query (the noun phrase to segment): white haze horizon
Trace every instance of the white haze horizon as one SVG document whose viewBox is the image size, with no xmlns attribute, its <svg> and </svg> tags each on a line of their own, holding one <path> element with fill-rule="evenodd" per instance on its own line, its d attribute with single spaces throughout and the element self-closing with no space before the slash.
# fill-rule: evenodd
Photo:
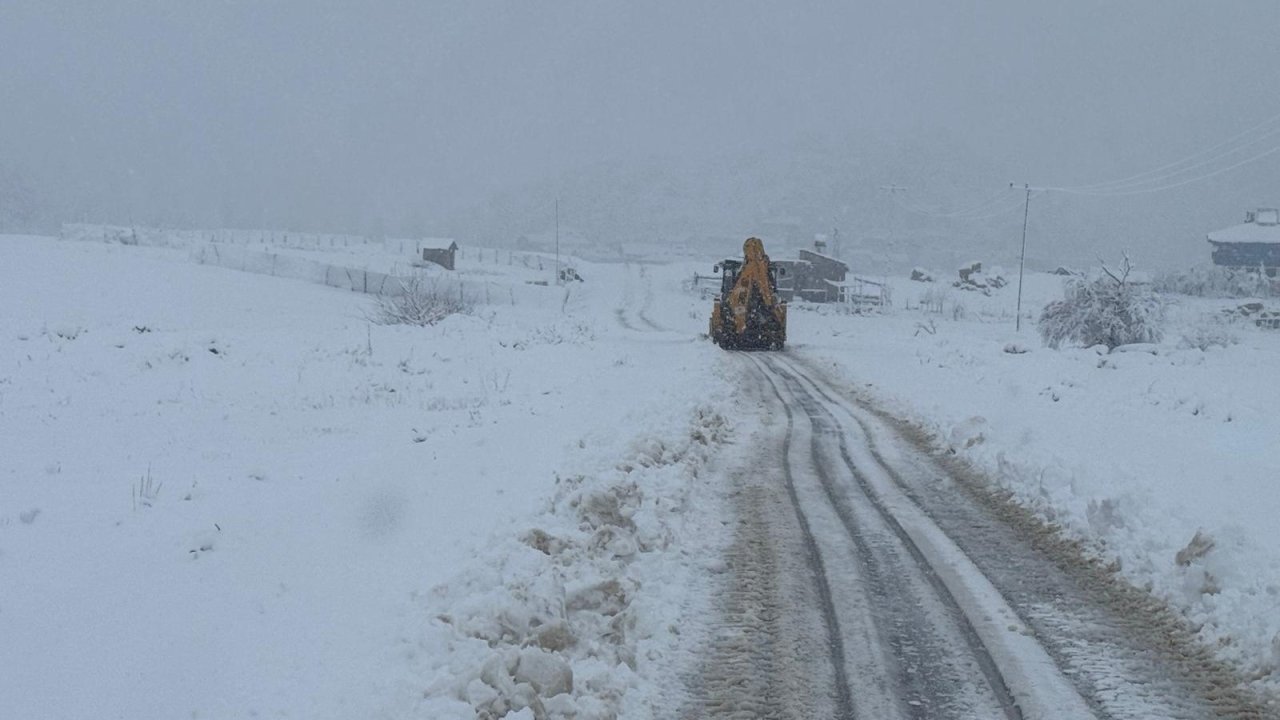
<svg viewBox="0 0 1280 720">
<path fill-rule="evenodd" d="M 1200 153 L 1280 115 L 1271 69 L 1280 66 L 1280 48 L 1267 31 L 1270 2 L 987 2 L 971 8 L 943 2 L 778 3 L 464 2 L 87 3 L 8 0 L 0 7 L 0 231 L 48 229 L 67 221 L 394 234 L 445 234 L 494 246 L 552 227 L 549 203 L 560 198 L 561 222 L 606 245 L 736 236 L 786 219 L 801 237 L 838 227 L 842 237 L 886 253 L 891 232 L 903 259 L 927 264 L 966 251 L 998 263 L 1016 254 L 1023 213 L 1009 185 L 1087 186 L 1130 177 Z M 1280 205 L 1280 154 L 1242 163 L 1280 144 L 1274 122 L 1237 142 L 1134 184 L 1110 184 L 1104 197 L 1051 192 L 1031 198 L 1028 261 L 1041 266 L 1086 263 L 1128 252 L 1145 268 L 1183 267 L 1208 261 L 1207 232 L 1239 222 L 1248 208 Z"/>
</svg>

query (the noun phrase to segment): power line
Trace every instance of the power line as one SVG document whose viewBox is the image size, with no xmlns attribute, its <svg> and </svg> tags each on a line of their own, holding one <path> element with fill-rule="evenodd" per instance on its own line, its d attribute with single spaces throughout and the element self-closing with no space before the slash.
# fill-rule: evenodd
<svg viewBox="0 0 1280 720">
<path fill-rule="evenodd" d="M 1037 191 L 1054 191 L 1086 196 L 1109 197 L 1145 194 L 1173 189 L 1223 174 L 1268 157 L 1280 151 L 1280 142 L 1232 164 L 1188 177 L 1182 177 L 1191 171 L 1208 167 L 1237 155 L 1262 142 L 1280 138 L 1280 115 L 1275 115 L 1223 141 L 1171 163 L 1122 179 L 1084 185 L 1041 187 Z M 909 212 L 922 216 L 945 219 L 983 220 L 1011 213 L 1023 202 L 1001 204 L 1002 195 L 1010 189 L 1006 188 L 999 193 L 975 205 L 949 212 L 941 212 L 911 205 L 894 196 L 894 202 Z M 1239 145 L 1240 140 L 1254 136 L 1243 143 Z"/>
<path fill-rule="evenodd" d="M 1152 176 L 1146 180 L 1103 187 L 1067 187 L 1062 190 L 1080 194 L 1104 195 L 1146 191 L 1154 182 L 1162 186 L 1198 168 L 1208 167 L 1242 152 L 1272 135 L 1280 135 L 1280 127 L 1273 132 L 1256 139 L 1247 144 L 1172 172 Z M 1217 174 L 1214 170 L 1188 180 L 1190 182 Z M 1240 164 L 1246 164 L 1266 155 L 1269 151 L 1258 154 Z"/>
<path fill-rule="evenodd" d="M 986 209 L 1000 199 L 998 195 L 996 197 L 986 199 L 975 205 L 957 210 L 949 211 L 936 210 L 908 203 L 903 200 L 894 198 L 898 204 L 910 212 L 925 216 L 943 218 L 957 217 Z"/>
<path fill-rule="evenodd" d="M 1228 146 L 1245 137 L 1280 120 L 1280 115 L 1275 115 L 1262 122 L 1257 124 L 1234 136 L 1198 152 L 1173 162 L 1129 177 L 1110 181 L 1070 187 L 1073 191 L 1101 191 L 1131 185 L 1137 185 L 1159 180 L 1165 178 L 1152 176 L 1160 176 L 1169 170 Z M 1280 127 L 1275 127 L 1240 147 L 1188 167 L 1166 174 L 1170 176 L 1179 174 L 1195 167 L 1206 165 L 1233 154 L 1244 148 L 1280 131 Z"/>
<path fill-rule="evenodd" d="M 1012 211 L 1015 206 L 1009 204 L 1009 188 L 1002 188 L 999 192 L 976 204 L 957 210 L 946 212 L 940 212 L 909 205 L 895 197 L 895 202 L 904 209 L 918 215 L 942 219 L 980 220 L 1005 214 Z M 1020 197 L 1017 204 L 1021 204 Z"/>
<path fill-rule="evenodd" d="M 1262 159 L 1280 151 L 1280 145 L 1276 145 L 1267 150 L 1226 167 L 1177 182 L 1156 187 L 1126 190 L 1104 191 L 1089 191 L 1068 187 L 1051 187 L 1045 189 L 1073 194 L 1104 197 L 1142 194 L 1167 190 L 1179 187 L 1222 174 Z"/>
<path fill-rule="evenodd" d="M 1015 211 L 1019 205 L 1023 205 L 1023 198 L 1020 196 L 1013 198 L 1013 202 L 991 212 L 985 214 L 974 216 L 967 216 L 964 220 L 974 221 L 990 219 L 1007 215 Z"/>
</svg>

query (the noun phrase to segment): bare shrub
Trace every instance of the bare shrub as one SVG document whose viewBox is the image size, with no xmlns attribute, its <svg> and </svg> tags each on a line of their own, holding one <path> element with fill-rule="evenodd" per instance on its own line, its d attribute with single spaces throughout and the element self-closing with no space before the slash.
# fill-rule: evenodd
<svg viewBox="0 0 1280 720">
<path fill-rule="evenodd" d="M 919 301 L 921 308 L 927 312 L 931 313 L 942 314 L 945 303 L 950 299 L 950 294 L 949 290 L 943 287 L 931 286 L 921 293 Z"/>
<path fill-rule="evenodd" d="M 131 497 L 133 510 L 136 512 L 139 506 L 146 508 L 152 507 L 158 498 L 163 482 L 157 484 L 153 479 L 149 465 L 146 474 L 140 478 L 138 482 L 131 485 Z"/>
<path fill-rule="evenodd" d="M 1166 303 L 1149 288 L 1132 284 L 1128 280 L 1132 267 L 1127 255 L 1118 275 L 1103 266 L 1104 276 L 1091 281 L 1080 278 L 1071 278 L 1065 281 L 1065 298 L 1052 302 L 1045 307 L 1038 322 L 1038 329 L 1045 343 L 1052 348 L 1059 348 L 1064 342 L 1075 343 L 1086 347 L 1100 344 L 1110 348 L 1133 343 L 1157 343 L 1163 336 L 1162 326 L 1165 314 Z"/>
<path fill-rule="evenodd" d="M 579 322 L 565 322 L 532 328 L 524 337 L 511 342 L 499 341 L 500 346 L 523 350 L 533 346 L 541 345 L 579 344 L 595 340 L 594 330 L 589 325 Z"/>
<path fill-rule="evenodd" d="M 1183 271 L 1169 272 L 1158 275 L 1154 280 L 1155 290 L 1159 292 L 1203 297 L 1226 298 L 1243 298 L 1266 297 L 1280 294 L 1280 279 L 1267 277 L 1259 268 L 1233 268 L 1213 265 L 1196 267 Z"/>
<path fill-rule="evenodd" d="M 459 285 L 455 288 L 444 287 L 434 279 L 420 274 L 416 274 L 400 280 L 394 292 L 376 295 L 374 299 L 374 306 L 368 316 L 371 321 L 383 325 L 405 324 L 419 326 L 430 326 L 453 314 L 467 314 L 474 308 L 475 302 Z"/>
<path fill-rule="evenodd" d="M 1226 348 L 1239 342 L 1239 338 L 1235 331 L 1224 322 L 1216 320 L 1206 320 L 1194 324 L 1184 329 L 1181 334 L 1180 345 L 1186 348 L 1194 348 L 1205 351 L 1214 346 Z"/>
</svg>

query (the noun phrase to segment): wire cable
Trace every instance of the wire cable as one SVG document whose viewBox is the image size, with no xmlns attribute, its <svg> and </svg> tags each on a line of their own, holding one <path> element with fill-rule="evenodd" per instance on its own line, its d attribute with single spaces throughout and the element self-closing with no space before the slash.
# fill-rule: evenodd
<svg viewBox="0 0 1280 720">
<path fill-rule="evenodd" d="M 901 207 L 917 214 L 943 218 L 970 214 L 984 211 L 1001 200 L 1008 189 L 1004 188 L 995 194 L 982 201 L 971 206 L 951 211 L 944 211 L 940 209 L 932 209 L 916 204 L 909 203 L 904 200 L 894 196 L 894 202 Z"/>
<path fill-rule="evenodd" d="M 1149 188 L 1109 191 L 1091 191 L 1068 187 L 1053 187 L 1045 189 L 1073 194 L 1103 197 L 1132 195 L 1163 191 L 1179 187 L 1222 174 L 1262 159 L 1280 151 L 1280 144 L 1265 151 L 1223 168 L 1174 183 Z"/>
<path fill-rule="evenodd" d="M 1257 137 L 1227 151 L 1211 155 L 1219 150 L 1280 121 L 1280 115 L 1276 115 L 1208 148 L 1168 164 L 1122 179 L 1084 185 L 1062 187 L 1055 189 L 1067 191 L 1077 191 L 1083 194 L 1102 193 L 1136 188 L 1151 183 L 1161 183 L 1191 170 L 1209 165 L 1241 152 L 1250 146 L 1277 135 L 1280 131 L 1280 126 L 1270 128 Z M 1208 155 L 1212 156 L 1185 167 L 1178 167 Z"/>
<path fill-rule="evenodd" d="M 1025 196 L 1019 196 L 1013 203 L 993 212 L 983 215 L 965 218 L 965 219 L 974 221 L 981 220 L 990 219 L 1006 215 L 1023 208 L 1026 201 Z M 1036 196 L 1038 192 L 1032 190 L 1032 197 Z"/>
<path fill-rule="evenodd" d="M 963 209 L 947 212 L 940 212 L 907 204 L 895 197 L 895 203 L 904 209 L 915 214 L 933 218 L 971 220 L 982 219 L 1007 213 L 1009 209 L 1003 209 L 1009 199 L 1008 194 L 1012 188 L 1006 187 L 984 201 Z M 1020 197 L 1018 203 L 1022 203 Z"/>
<path fill-rule="evenodd" d="M 1144 186 L 1148 186 L 1153 183 L 1160 184 L 1166 183 L 1199 168 L 1208 167 L 1218 163 L 1242 152 L 1254 145 L 1274 135 L 1280 135 L 1280 127 L 1273 132 L 1255 139 L 1249 143 L 1216 156 L 1169 173 L 1153 176 L 1147 179 L 1130 183 L 1101 187 L 1086 186 L 1082 187 L 1074 186 L 1063 189 L 1084 193 L 1093 193 L 1102 194 L 1113 193 L 1122 194 L 1127 191 L 1144 191 Z M 1217 173 L 1211 172 L 1199 177 L 1206 177 Z M 1275 139 L 1280 140 L 1280 136 Z"/>
</svg>

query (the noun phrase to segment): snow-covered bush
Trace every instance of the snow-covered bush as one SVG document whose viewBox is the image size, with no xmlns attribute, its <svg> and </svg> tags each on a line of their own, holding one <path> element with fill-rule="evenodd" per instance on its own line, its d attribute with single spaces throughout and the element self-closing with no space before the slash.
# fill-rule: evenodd
<svg viewBox="0 0 1280 720">
<path fill-rule="evenodd" d="M 1203 297 L 1238 298 L 1263 297 L 1280 294 L 1280 279 L 1265 277 L 1258 269 L 1235 268 L 1216 266 L 1198 266 L 1188 270 L 1164 273 L 1155 277 L 1154 286 L 1157 292 Z"/>
<path fill-rule="evenodd" d="M 1235 331 L 1224 322 L 1206 320 L 1192 324 L 1182 330 L 1180 340 L 1180 346 L 1188 348 L 1194 348 L 1205 351 L 1212 347 L 1216 346 L 1225 348 L 1238 343 L 1239 338 Z"/>
<path fill-rule="evenodd" d="M 400 281 L 398 293 L 377 295 L 369 319 L 381 325 L 405 324 L 420 326 L 432 325 L 453 314 L 470 312 L 474 306 L 474 300 L 466 295 L 460 288 L 446 288 L 426 276 L 416 274 Z"/>
<path fill-rule="evenodd" d="M 1052 348 L 1059 348 L 1065 341 L 1087 347 L 1100 344 L 1110 348 L 1133 343 L 1155 343 L 1162 339 L 1165 302 L 1148 287 L 1131 284 L 1127 279 L 1132 268 L 1126 257 L 1119 276 L 1104 267 L 1104 275 L 1094 280 L 1070 277 L 1064 284 L 1064 299 L 1052 302 L 1045 307 L 1038 322 L 1038 329 L 1045 343 Z"/>
<path fill-rule="evenodd" d="M 943 313 L 944 306 L 949 299 L 951 294 L 947 288 L 941 287 L 933 286 L 926 289 L 920 296 L 919 303 L 921 308 L 927 312 L 941 314 Z"/>
<path fill-rule="evenodd" d="M 596 340 L 595 330 L 590 324 L 578 321 L 562 321 L 543 326 L 532 327 L 524 336 L 509 343 L 500 341 L 501 346 L 520 350 L 539 345 L 553 345 L 568 344 L 579 345 Z"/>
</svg>

